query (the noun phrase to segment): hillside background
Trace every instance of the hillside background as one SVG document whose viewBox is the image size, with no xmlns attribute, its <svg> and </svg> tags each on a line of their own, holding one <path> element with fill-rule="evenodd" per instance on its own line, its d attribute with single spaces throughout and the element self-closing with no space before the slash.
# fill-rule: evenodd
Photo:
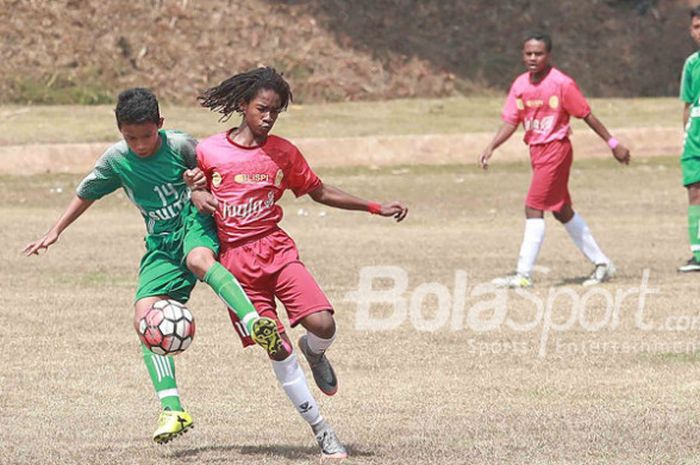
<svg viewBox="0 0 700 465">
<path fill-rule="evenodd" d="M 4 39 L 0 51 L 0 103 L 112 103 L 115 93 L 124 88 L 143 85 L 154 89 L 165 102 L 193 105 L 199 91 L 233 74 L 261 64 L 274 66 L 291 81 L 297 102 L 364 100 L 461 95 L 502 94 L 517 73 L 521 72 L 520 43 L 524 32 L 535 29 L 549 30 L 554 40 L 554 61 L 561 69 L 575 76 L 586 95 L 598 97 L 667 96 L 676 94 L 683 59 L 695 49 L 688 35 L 688 7 L 695 2 L 684 0 L 451 0 L 143 0 L 135 2 L 92 0 L 1 0 L 0 33 Z"/>
</svg>

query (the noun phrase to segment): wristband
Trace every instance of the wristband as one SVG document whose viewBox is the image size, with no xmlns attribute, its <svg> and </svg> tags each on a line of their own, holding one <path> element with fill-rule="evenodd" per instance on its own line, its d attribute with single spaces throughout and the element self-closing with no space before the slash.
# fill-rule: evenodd
<svg viewBox="0 0 700 465">
<path fill-rule="evenodd" d="M 608 139 L 607 143 L 610 149 L 613 150 L 619 145 L 619 141 L 614 137 L 610 137 L 612 138 Z"/>
<path fill-rule="evenodd" d="M 381 212 L 381 206 L 379 203 L 373 202 L 368 202 L 368 206 L 367 208 L 369 213 L 374 215 L 382 213 Z"/>
</svg>

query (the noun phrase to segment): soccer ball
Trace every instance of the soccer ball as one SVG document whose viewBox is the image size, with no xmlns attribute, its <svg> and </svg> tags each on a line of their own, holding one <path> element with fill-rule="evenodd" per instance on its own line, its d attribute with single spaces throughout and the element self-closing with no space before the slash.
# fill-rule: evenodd
<svg viewBox="0 0 700 465">
<path fill-rule="evenodd" d="M 142 342 L 153 352 L 160 355 L 176 355 L 187 349 L 192 342 L 195 332 L 195 324 L 191 312 L 182 304 L 173 300 L 159 300 L 152 305 L 139 321 L 137 332 Z"/>
</svg>

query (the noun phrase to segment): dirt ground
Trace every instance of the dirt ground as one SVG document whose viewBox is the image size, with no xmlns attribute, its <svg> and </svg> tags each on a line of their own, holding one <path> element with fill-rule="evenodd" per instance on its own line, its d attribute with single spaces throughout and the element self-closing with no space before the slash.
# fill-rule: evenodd
<svg viewBox="0 0 700 465">
<path fill-rule="evenodd" d="M 164 101 L 192 104 L 203 89 L 217 84 L 229 76 L 263 64 L 275 67 L 289 79 L 297 102 L 395 99 L 407 97 L 437 97 L 505 92 L 514 76 L 522 72 L 520 46 L 524 35 L 533 30 L 547 30 L 554 38 L 554 63 L 573 75 L 588 96 L 617 97 L 676 95 L 682 63 L 695 49 L 687 33 L 689 4 L 697 4 L 696 0 L 617 0 L 595 1 L 559 0 L 516 1 L 464 0 L 459 1 L 425 0 L 378 1 L 310 0 L 155 0 L 131 3 L 90 0 L 0 0 L 1 10 L 9 13 L 0 18 L 0 35 L 5 39 L 0 52 L 0 103 L 92 104 L 110 102 L 118 90 L 138 86 L 152 87 Z"/>
<path fill-rule="evenodd" d="M 676 160 L 667 157 L 641 159 L 627 168 L 608 160 L 576 160 L 570 184 L 576 210 L 585 217 L 602 248 L 618 264 L 618 278 L 589 292 L 579 284 L 592 269 L 551 216 L 534 289 L 529 294 L 497 293 L 482 284 L 514 268 L 523 230 L 522 201 L 530 177 L 526 163 L 495 163 L 487 174 L 469 165 L 320 169 L 324 181 L 374 199 L 401 198 L 410 205 L 409 218 L 402 224 L 364 214 L 328 209 L 305 199 L 284 198 L 284 227 L 296 239 L 303 259 L 335 305 L 340 335 L 329 353 L 341 381 L 338 395 L 327 399 L 313 387 L 323 412 L 349 447 L 352 464 L 700 464 L 700 367 L 698 356 L 700 313 L 696 302 L 698 275 L 679 275 L 674 268 L 688 257 L 684 193 Z M 0 403 L 4 424 L 0 432 L 0 455 L 7 464 L 318 463 L 318 454 L 310 432 L 285 399 L 261 350 L 242 351 L 220 303 L 204 285 L 198 286 L 189 305 L 197 320 L 197 336 L 191 348 L 176 359 L 181 394 L 197 425 L 192 432 L 165 447 L 150 442 L 159 410 L 131 326 L 131 303 L 144 230 L 140 217 L 122 193 L 95 204 L 44 257 L 23 258 L 18 250 L 46 230 L 67 203 L 78 176 L 54 174 L 31 177 L 0 175 L 1 217 L 0 320 Z M 377 299 L 369 308 L 357 301 L 358 295 Z M 372 272 L 378 278 L 366 286 Z M 302 332 L 292 329 L 294 341 Z"/>
</svg>

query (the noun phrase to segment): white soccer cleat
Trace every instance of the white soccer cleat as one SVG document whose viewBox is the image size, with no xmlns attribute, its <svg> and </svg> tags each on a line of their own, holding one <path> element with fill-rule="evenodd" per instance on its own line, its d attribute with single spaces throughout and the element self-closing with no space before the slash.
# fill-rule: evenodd
<svg viewBox="0 0 700 465">
<path fill-rule="evenodd" d="M 511 275 L 494 279 L 490 283 L 499 288 L 529 288 L 533 285 L 531 277 L 527 275 L 517 273 L 512 275 Z"/>
<path fill-rule="evenodd" d="M 683 273 L 700 271 L 700 262 L 696 260 L 694 256 L 693 256 L 683 265 L 677 268 L 677 271 Z"/>
<path fill-rule="evenodd" d="M 593 286 L 608 281 L 615 276 L 616 272 L 616 268 L 612 262 L 605 264 L 598 264 L 592 274 L 581 284 L 585 287 Z"/>
<path fill-rule="evenodd" d="M 323 424 L 321 426 L 315 433 L 316 440 L 321 450 L 322 459 L 344 459 L 348 457 L 348 453 L 346 449 L 338 439 L 332 428 L 323 419 Z"/>
</svg>

